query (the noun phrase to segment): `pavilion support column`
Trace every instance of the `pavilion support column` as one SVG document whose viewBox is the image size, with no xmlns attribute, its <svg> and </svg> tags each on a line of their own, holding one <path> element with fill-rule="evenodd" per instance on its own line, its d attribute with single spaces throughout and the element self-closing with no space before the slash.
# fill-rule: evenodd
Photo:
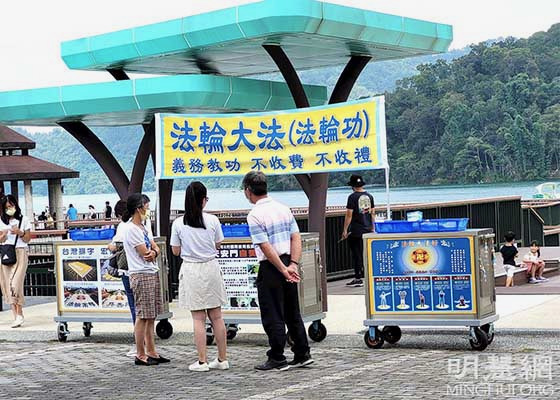
<svg viewBox="0 0 560 400">
<path fill-rule="evenodd" d="M 32 221 L 34 221 L 33 200 L 32 195 L 32 181 L 30 180 L 24 180 L 24 184 L 25 206 L 25 215 Z"/>
<path fill-rule="evenodd" d="M 81 122 L 60 122 L 59 125 L 74 137 L 90 154 L 96 161 L 102 169 L 121 199 L 126 199 L 128 195 L 129 179 L 118 162 L 104 144 L 86 125 Z"/>
<path fill-rule="evenodd" d="M 170 237 L 170 221 L 171 201 L 173 186 L 173 180 L 165 179 L 158 181 L 159 199 L 158 198 L 159 209 L 159 227 L 158 236 L 166 236 L 168 244 Z"/>
<path fill-rule="evenodd" d="M 48 179 L 48 185 L 49 207 L 50 213 L 54 220 L 59 222 L 56 223 L 55 229 L 64 229 L 63 203 L 62 192 L 62 188 L 61 179 Z"/>
<path fill-rule="evenodd" d="M 308 212 L 308 232 L 319 232 L 320 238 L 320 250 L 323 267 L 321 283 L 324 295 L 322 299 L 324 309 L 327 310 L 327 296 L 326 265 L 328 261 L 326 257 L 325 226 L 326 203 L 329 173 L 313 173 L 308 175 L 304 174 L 294 175 L 309 199 Z M 289 88 L 297 108 L 309 107 L 309 103 L 302 84 L 295 68 L 281 47 L 274 45 L 264 45 L 263 47 L 275 62 L 283 76 Z M 364 67 L 365 67 L 372 57 L 352 56 L 339 78 L 330 99 L 329 104 L 341 103 L 347 100 L 356 81 Z"/>
<path fill-rule="evenodd" d="M 10 184 L 11 193 L 16 199 L 19 203 L 19 194 L 18 185 L 18 181 L 11 181 Z"/>
</svg>

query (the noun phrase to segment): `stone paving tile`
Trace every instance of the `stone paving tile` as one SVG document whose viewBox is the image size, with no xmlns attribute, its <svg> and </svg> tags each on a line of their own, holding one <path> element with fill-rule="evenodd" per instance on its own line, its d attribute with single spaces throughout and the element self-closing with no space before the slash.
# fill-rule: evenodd
<svg viewBox="0 0 560 400">
<path fill-rule="evenodd" d="M 497 337 L 494 343 L 484 352 L 469 351 L 463 335 L 442 335 L 404 336 L 399 345 L 373 350 L 366 348 L 359 336 L 331 336 L 321 343 L 311 345 L 315 363 L 311 367 L 279 372 L 261 372 L 253 369 L 253 365 L 263 360 L 266 344 L 262 336 L 236 338 L 228 347 L 232 370 L 195 373 L 188 371 L 188 365 L 195 360 L 196 354 L 191 337 L 183 337 L 157 342 L 161 353 L 172 358 L 172 363 L 153 367 L 134 366 L 132 359 L 123 356 L 131 348 L 125 336 L 121 338 L 122 343 L 113 343 L 113 337 L 83 338 L 78 336 L 75 341 L 66 343 L 33 341 L 0 341 L 0 399 L 114 399 L 249 399 L 253 400 L 276 399 L 327 399 L 490 398 L 558 398 L 560 377 L 560 348 L 557 337 L 527 337 L 509 336 Z M 216 347 L 210 346 L 209 357 L 215 357 Z M 515 378 L 512 382 L 504 371 L 513 373 Z M 549 370 L 542 367 L 547 361 L 551 362 Z"/>
</svg>

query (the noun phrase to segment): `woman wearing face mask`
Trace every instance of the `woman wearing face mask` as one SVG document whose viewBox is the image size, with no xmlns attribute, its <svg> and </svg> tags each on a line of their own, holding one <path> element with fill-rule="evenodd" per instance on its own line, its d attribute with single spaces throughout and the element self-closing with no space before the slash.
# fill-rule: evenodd
<svg viewBox="0 0 560 400">
<path fill-rule="evenodd" d="M 136 313 L 136 318 L 134 331 L 135 335 L 136 349 L 135 364 L 147 366 L 170 362 L 170 360 L 159 355 L 155 349 L 154 328 L 154 322 L 157 315 L 163 313 L 163 306 L 157 265 L 156 260 L 160 253 L 160 249 L 154 241 L 153 236 L 143 225 L 149 214 L 149 197 L 136 193 L 129 196 L 127 200 L 127 208 L 122 219 L 125 222 L 131 221 L 124 235 L 124 249 L 126 254 L 131 287 L 133 291 Z"/>
<path fill-rule="evenodd" d="M 0 286 L 6 303 L 10 304 L 14 318 L 12 328 L 20 327 L 24 321 L 23 313 L 24 297 L 24 282 L 28 265 L 28 243 L 30 239 L 31 224 L 28 218 L 22 215 L 20 208 L 15 197 L 11 195 L 3 196 L 0 206 L 0 244 L 15 244 L 17 261 L 14 265 L 5 265 L 3 263 L 0 267 Z"/>
</svg>

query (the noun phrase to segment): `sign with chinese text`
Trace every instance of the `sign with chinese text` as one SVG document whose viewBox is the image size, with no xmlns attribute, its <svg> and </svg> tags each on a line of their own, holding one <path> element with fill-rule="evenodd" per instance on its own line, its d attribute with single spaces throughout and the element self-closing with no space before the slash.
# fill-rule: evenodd
<svg viewBox="0 0 560 400">
<path fill-rule="evenodd" d="M 218 252 L 218 262 L 220 266 L 225 285 L 228 304 L 222 307 L 224 313 L 239 312 L 260 313 L 258 299 L 256 281 L 259 268 L 259 262 L 256 256 L 254 247 L 250 241 L 242 241 L 236 242 L 230 239 L 222 243 Z"/>
<path fill-rule="evenodd" d="M 459 238 L 437 238 L 381 239 L 368 239 L 368 271 L 370 282 L 370 299 L 371 313 L 449 313 L 453 314 L 468 313 L 475 313 L 476 309 L 475 301 L 474 262 L 472 258 L 473 244 L 471 238 Z"/>
<path fill-rule="evenodd" d="M 156 174 L 159 179 L 168 179 L 243 175 L 252 170 L 272 175 L 377 169 L 387 168 L 387 156 L 384 107 L 384 96 L 321 107 L 262 113 L 199 115 L 169 114 L 156 114 L 156 145 L 157 159 Z"/>
<path fill-rule="evenodd" d="M 107 273 L 107 260 L 111 255 L 106 242 L 98 244 L 75 241 L 59 242 L 55 247 L 57 286 L 57 292 L 60 312 L 115 312 L 130 313 L 127 296 L 120 278 L 113 277 Z"/>
</svg>

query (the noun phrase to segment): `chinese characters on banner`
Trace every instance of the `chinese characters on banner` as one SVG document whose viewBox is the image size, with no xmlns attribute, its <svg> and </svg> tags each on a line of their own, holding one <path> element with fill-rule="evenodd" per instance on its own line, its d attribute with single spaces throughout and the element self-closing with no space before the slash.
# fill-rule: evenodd
<svg viewBox="0 0 560 400">
<path fill-rule="evenodd" d="M 476 313 L 474 276 L 473 272 L 474 264 L 471 256 L 472 248 L 472 240 L 468 238 L 447 238 L 384 240 L 370 240 L 368 245 L 371 256 L 369 269 L 372 275 L 371 306 L 371 313 Z"/>
<path fill-rule="evenodd" d="M 243 175 L 252 170 L 272 175 L 387 168 L 387 160 L 384 106 L 384 97 L 380 97 L 328 106 L 285 111 L 247 114 L 197 115 L 156 114 L 156 151 L 159 155 L 156 170 L 159 179 L 192 177 Z"/>
</svg>

